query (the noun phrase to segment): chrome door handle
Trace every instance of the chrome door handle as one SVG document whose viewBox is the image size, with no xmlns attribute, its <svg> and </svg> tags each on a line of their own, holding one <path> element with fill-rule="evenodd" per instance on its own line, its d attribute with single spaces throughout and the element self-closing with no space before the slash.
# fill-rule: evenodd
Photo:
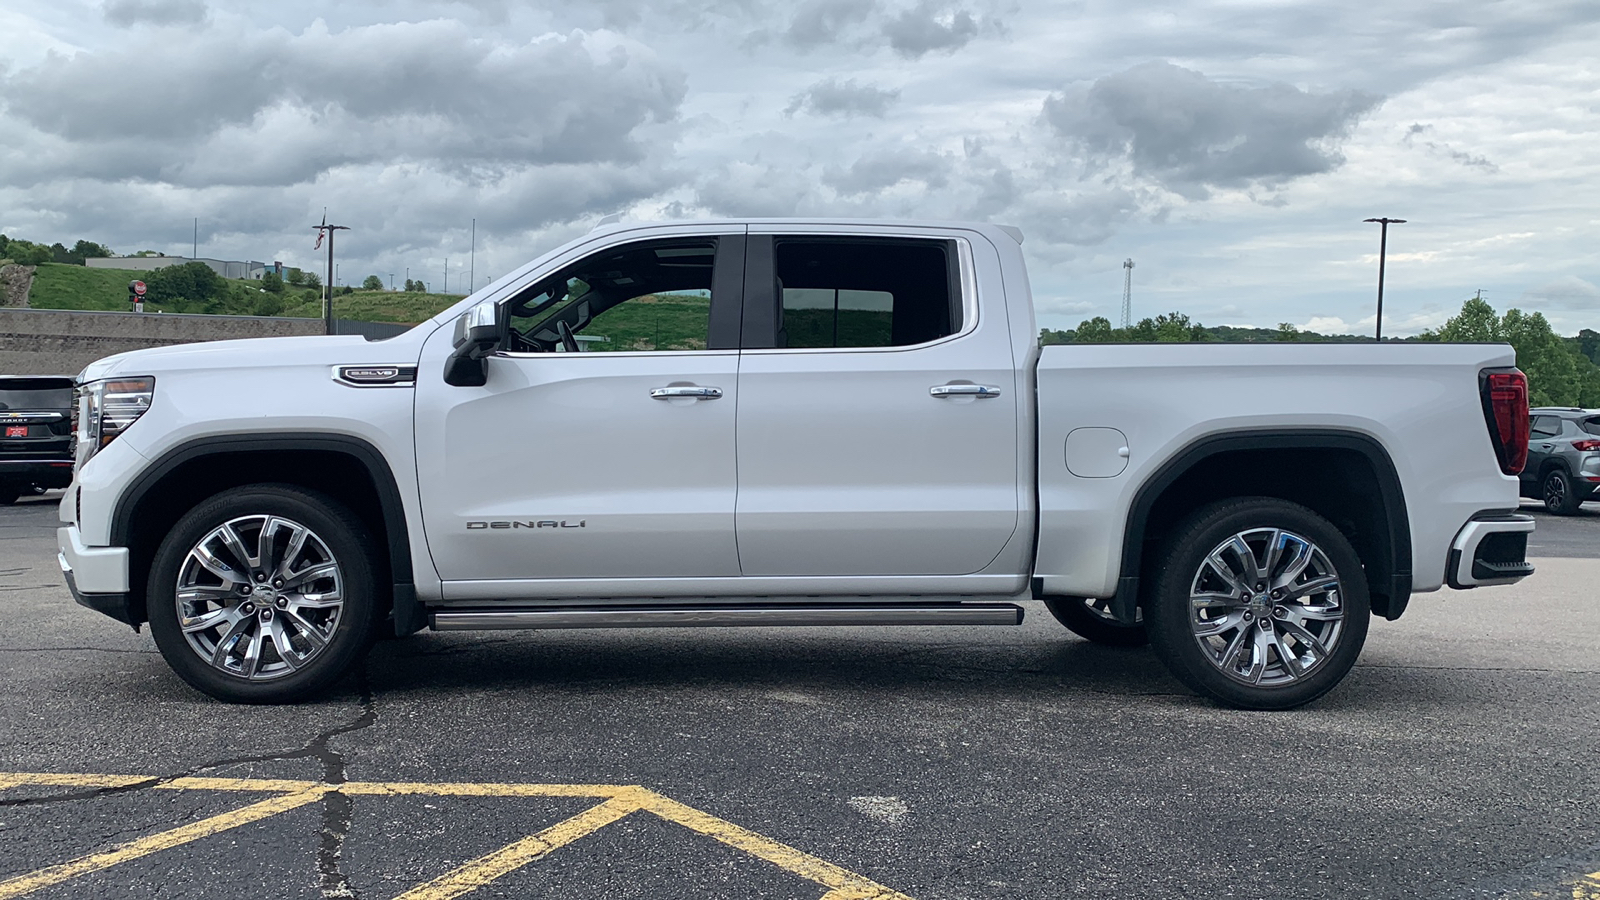
<svg viewBox="0 0 1600 900">
<path fill-rule="evenodd" d="M 947 384 L 930 387 L 930 395 L 936 398 L 946 398 L 960 396 L 971 396 L 981 398 L 996 397 L 1001 394 L 1000 388 L 996 386 L 969 384 Z"/>
<path fill-rule="evenodd" d="M 668 400 L 676 398 L 690 398 L 700 400 L 709 400 L 718 399 L 723 396 L 723 390 L 718 387 L 690 385 L 674 385 L 665 387 L 653 388 L 650 393 L 651 398 L 659 400 Z"/>
</svg>

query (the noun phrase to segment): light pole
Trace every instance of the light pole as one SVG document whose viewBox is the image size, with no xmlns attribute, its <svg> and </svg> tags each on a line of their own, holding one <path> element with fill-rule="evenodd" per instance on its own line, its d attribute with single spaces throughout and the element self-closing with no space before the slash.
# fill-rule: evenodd
<svg viewBox="0 0 1600 900">
<path fill-rule="evenodd" d="M 324 304 L 325 334 L 335 334 L 332 304 L 332 293 L 336 272 L 334 257 L 333 238 L 336 230 L 350 230 L 348 226 L 332 225 L 326 223 L 326 214 L 320 226 L 315 226 L 318 236 L 314 250 L 319 248 L 325 239 L 328 245 L 328 253 L 326 279 L 324 286 Z"/>
<path fill-rule="evenodd" d="M 1386 256 L 1386 248 L 1387 228 L 1389 224 L 1402 224 L 1407 220 L 1385 217 L 1365 219 L 1365 223 L 1380 223 L 1381 227 L 1380 250 L 1380 263 L 1378 283 L 1376 327 L 1375 341 L 1381 342 L 1383 300 Z"/>
</svg>

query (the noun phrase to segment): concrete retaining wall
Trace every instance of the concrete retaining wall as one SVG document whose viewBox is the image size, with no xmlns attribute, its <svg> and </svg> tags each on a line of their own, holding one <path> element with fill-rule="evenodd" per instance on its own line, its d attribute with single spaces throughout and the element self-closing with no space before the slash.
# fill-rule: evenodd
<svg viewBox="0 0 1600 900">
<path fill-rule="evenodd" d="M 323 334 L 325 326 L 321 319 L 45 310 L 0 308 L 0 374 L 74 375 L 92 361 L 118 352 L 193 342 L 262 337 Z"/>
</svg>

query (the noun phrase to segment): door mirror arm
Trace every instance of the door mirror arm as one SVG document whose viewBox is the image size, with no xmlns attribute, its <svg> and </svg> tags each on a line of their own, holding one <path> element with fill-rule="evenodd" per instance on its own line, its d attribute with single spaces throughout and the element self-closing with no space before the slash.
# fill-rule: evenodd
<svg viewBox="0 0 1600 900">
<path fill-rule="evenodd" d="M 444 366 L 444 382 L 454 386 L 483 386 L 487 379 L 487 360 L 504 342 L 508 322 L 503 307 L 492 301 L 485 301 L 470 308 L 456 320 L 452 351 Z"/>
</svg>

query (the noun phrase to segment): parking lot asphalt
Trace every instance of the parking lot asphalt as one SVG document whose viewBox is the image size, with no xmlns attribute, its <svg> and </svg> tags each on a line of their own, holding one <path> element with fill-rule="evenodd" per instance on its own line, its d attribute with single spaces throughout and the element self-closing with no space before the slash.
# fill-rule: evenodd
<svg viewBox="0 0 1600 900">
<path fill-rule="evenodd" d="M 72 603 L 54 562 L 55 504 L 47 497 L 0 509 L 0 900 L 10 897 L 594 897 L 1003 898 L 1016 897 L 1329 898 L 1600 898 L 1600 828 L 1600 514 L 1561 520 L 1538 513 L 1536 575 L 1519 586 L 1419 595 L 1399 622 L 1376 622 L 1360 664 L 1340 688 L 1307 709 L 1245 714 L 1190 696 L 1145 650 L 1113 651 L 1075 639 L 1031 601 L 1021 628 L 708 629 L 421 635 L 378 645 L 363 668 L 326 701 L 291 707 L 224 706 L 190 690 L 168 671 L 149 639 Z"/>
</svg>

